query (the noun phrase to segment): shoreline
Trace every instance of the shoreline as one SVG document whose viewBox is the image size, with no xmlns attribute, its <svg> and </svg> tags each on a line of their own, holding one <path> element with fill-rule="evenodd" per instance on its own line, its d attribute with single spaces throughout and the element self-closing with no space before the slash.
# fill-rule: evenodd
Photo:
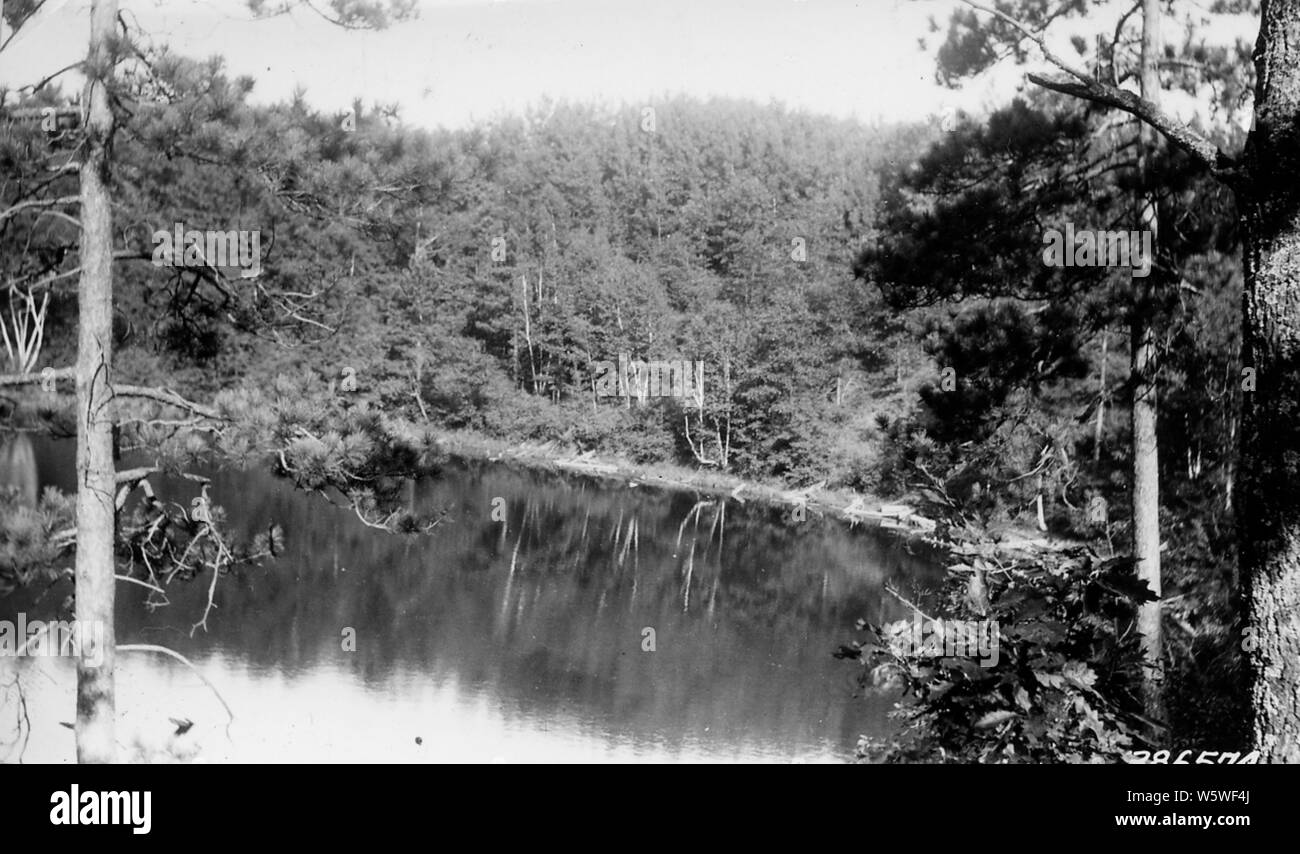
<svg viewBox="0 0 1300 854">
<path fill-rule="evenodd" d="M 797 508 L 856 524 L 874 522 L 880 528 L 898 531 L 932 541 L 938 523 L 921 515 L 903 501 L 887 502 L 874 496 L 847 490 L 826 489 L 824 481 L 805 487 L 792 489 L 751 480 L 723 472 L 695 469 L 672 463 L 637 464 L 597 457 L 593 451 L 578 454 L 553 442 L 507 442 L 469 431 L 439 431 L 439 445 L 452 459 L 513 464 L 527 468 L 620 482 L 630 488 L 642 487 L 730 498 L 742 504 L 750 501 L 778 508 Z"/>
<path fill-rule="evenodd" d="M 594 452 L 577 453 L 554 442 L 509 442 L 466 430 L 438 431 L 438 443 L 452 460 L 511 464 L 532 470 L 585 477 L 606 482 L 619 482 L 630 489 L 640 487 L 734 499 L 741 505 L 751 501 L 770 507 L 793 510 L 798 508 L 857 526 L 863 523 L 948 552 L 955 559 L 971 550 L 939 534 L 940 523 L 921 515 L 908 502 L 908 497 L 886 501 L 876 496 L 845 489 L 827 489 L 824 481 L 805 487 L 792 489 L 773 484 L 758 482 L 723 472 L 695 469 L 675 463 L 637 464 L 597 457 Z M 1000 554 L 1056 552 L 1083 542 L 1026 526 L 1006 525 L 982 529 L 982 544 Z"/>
</svg>

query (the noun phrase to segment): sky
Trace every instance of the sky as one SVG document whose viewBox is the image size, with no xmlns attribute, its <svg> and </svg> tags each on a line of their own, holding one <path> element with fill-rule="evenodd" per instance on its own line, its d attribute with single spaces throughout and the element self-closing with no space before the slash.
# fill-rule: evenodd
<svg viewBox="0 0 1300 854">
<path fill-rule="evenodd" d="M 457 128 L 506 112 L 515 113 L 546 98 L 640 105 L 655 97 L 680 93 L 739 97 L 869 122 L 926 119 L 955 107 L 979 113 L 1007 100 L 1023 82 L 1023 69 L 1003 68 L 956 93 L 936 85 L 933 54 L 943 33 L 929 33 L 931 16 L 944 27 L 956 0 L 419 0 L 420 17 L 380 32 L 346 31 L 301 6 L 289 15 L 256 21 L 242 0 L 121 0 L 122 9 L 152 38 L 190 56 L 224 55 L 229 71 L 256 78 L 253 101 L 272 102 L 287 98 L 298 86 L 318 108 L 343 111 L 359 96 L 365 103 L 398 103 L 403 121 L 417 126 Z M 0 85 L 26 85 L 84 56 L 90 0 L 49 0 L 0 55 Z M 1067 53 L 1068 29 L 1054 34 Z"/>
</svg>

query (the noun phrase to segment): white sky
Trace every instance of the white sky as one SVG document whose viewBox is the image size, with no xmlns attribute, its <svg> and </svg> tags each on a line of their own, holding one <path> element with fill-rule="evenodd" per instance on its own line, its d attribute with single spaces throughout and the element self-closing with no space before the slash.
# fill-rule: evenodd
<svg viewBox="0 0 1300 854">
<path fill-rule="evenodd" d="M 1024 69 L 1007 68 L 956 94 L 935 84 L 933 54 L 944 32 L 929 34 L 927 20 L 932 14 L 944 29 L 955 0 L 420 0 L 420 18 L 381 32 L 344 31 L 302 7 L 287 16 L 254 21 L 242 0 L 122 0 L 121 6 L 154 38 L 189 56 L 225 55 L 229 71 L 255 77 L 254 101 L 277 101 L 302 85 L 311 104 L 344 111 L 357 96 L 365 102 L 400 103 L 404 122 L 429 127 L 460 127 L 503 111 L 516 112 L 546 96 L 572 100 L 641 104 L 651 97 L 676 93 L 738 96 L 764 102 L 774 99 L 817 112 L 869 121 L 925 118 L 954 105 L 978 111 L 1005 101 L 1022 79 Z M 0 85 L 26 85 L 84 56 L 90 0 L 50 0 L 0 56 Z M 917 40 L 925 37 L 930 49 L 922 53 Z"/>
</svg>

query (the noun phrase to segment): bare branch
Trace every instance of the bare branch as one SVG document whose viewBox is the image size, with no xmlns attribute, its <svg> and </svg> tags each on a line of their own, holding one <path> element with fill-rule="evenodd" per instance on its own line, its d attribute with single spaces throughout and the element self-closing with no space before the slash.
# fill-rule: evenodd
<svg viewBox="0 0 1300 854">
<path fill-rule="evenodd" d="M 165 591 L 159 587 L 142 580 L 127 575 L 118 574 L 114 575 L 117 580 L 133 583 L 144 587 L 152 591 L 165 595 Z"/>
<path fill-rule="evenodd" d="M 16 731 L 14 745 L 21 739 L 22 747 L 17 753 L 17 763 L 22 764 L 24 755 L 30 739 L 31 724 L 25 695 L 22 688 L 20 674 L 15 673 L 12 684 L 18 695 L 18 706 L 15 717 Z M 9 686 L 0 686 L 7 690 Z M 8 755 L 13 755 L 11 750 Z"/>
<path fill-rule="evenodd" d="M 5 210 L 0 212 L 0 222 L 27 209 L 42 209 L 62 205 L 77 204 L 81 199 L 77 196 L 65 196 L 52 199 L 40 199 L 21 202 Z"/>
<path fill-rule="evenodd" d="M 888 593 L 893 596 L 906 606 L 912 609 L 915 614 L 920 615 L 930 622 L 934 622 L 934 618 L 928 615 L 913 603 L 903 596 L 887 582 L 884 586 L 884 590 Z"/>
<path fill-rule="evenodd" d="M 54 72 L 36 83 L 28 86 L 23 87 L 18 91 L 26 91 L 33 94 L 40 91 L 45 86 L 63 74 L 69 71 L 80 68 L 83 64 L 85 60 L 78 60 Z"/>
<path fill-rule="evenodd" d="M 357 518 L 369 527 L 392 533 L 391 522 L 399 515 L 398 511 L 394 511 L 380 521 L 376 522 L 371 520 L 366 517 L 357 503 L 353 502 L 352 507 Z"/>
<path fill-rule="evenodd" d="M 44 287 L 51 286 L 57 281 L 78 276 L 82 271 L 82 266 L 59 273 L 52 274 L 31 284 L 28 288 L 29 292 Z M 118 250 L 112 256 L 113 261 L 126 259 L 137 260 L 150 260 L 152 255 L 131 250 Z M 9 288 L 14 289 L 26 279 L 15 281 L 10 281 Z"/>
<path fill-rule="evenodd" d="M 156 466 L 148 466 L 118 471 L 116 475 L 116 482 L 119 484 L 133 486 L 141 480 L 148 476 L 159 472 L 161 470 Z"/>
<path fill-rule="evenodd" d="M 207 600 L 200 621 L 192 625 L 190 634 L 191 638 L 200 627 L 206 632 L 208 630 L 207 621 L 211 611 L 215 608 L 215 593 L 217 584 L 219 580 L 221 567 L 224 558 L 230 557 L 229 551 L 211 523 L 207 521 L 203 532 L 209 535 L 218 548 L 217 557 L 212 562 L 211 567 L 213 575 L 207 591 Z"/>
<path fill-rule="evenodd" d="M 217 697 L 228 715 L 228 721 L 226 731 L 229 738 L 229 725 L 234 722 L 235 717 L 231 708 L 217 689 L 197 667 L 184 656 L 166 647 L 150 644 L 127 644 L 117 646 L 115 651 L 140 652 L 150 652 L 167 655 L 179 661 L 191 669 Z"/>
<path fill-rule="evenodd" d="M 1123 30 L 1129 18 L 1137 12 L 1142 6 L 1142 0 L 1136 0 L 1129 9 L 1118 19 L 1111 43 L 1111 82 L 1118 87 L 1120 82 L 1118 68 L 1117 56 Z"/>
<path fill-rule="evenodd" d="M 39 0 L 27 10 L 26 15 L 11 28 L 8 35 L 0 45 L 0 50 L 3 50 L 17 35 L 22 26 L 29 22 L 45 4 L 46 0 Z"/>
<path fill-rule="evenodd" d="M 72 379 L 74 375 L 74 368 L 64 368 L 54 369 L 45 369 L 39 374 L 18 374 L 0 375 L 0 387 L 17 387 L 42 383 L 46 377 L 51 377 L 56 380 L 61 379 Z"/>
<path fill-rule="evenodd" d="M 190 401 L 182 397 L 177 393 L 169 389 L 129 385 L 121 385 L 113 384 L 113 391 L 116 396 L 148 399 L 189 411 L 201 416 L 214 420 L 224 420 L 218 411 L 211 407 Z"/>
</svg>

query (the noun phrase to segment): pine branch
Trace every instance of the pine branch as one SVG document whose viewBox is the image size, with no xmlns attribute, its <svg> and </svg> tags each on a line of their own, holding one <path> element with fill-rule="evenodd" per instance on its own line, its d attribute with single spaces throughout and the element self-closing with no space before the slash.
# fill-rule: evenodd
<svg viewBox="0 0 1300 854">
<path fill-rule="evenodd" d="M 1217 177 L 1230 184 L 1239 179 L 1239 164 L 1211 141 L 1154 104 L 1134 93 L 1102 81 L 1060 56 L 1049 47 L 1043 35 L 1006 13 L 974 0 L 961 0 L 968 6 L 993 16 L 1014 28 L 1037 45 L 1047 61 L 1079 82 L 1052 80 L 1033 73 L 1026 75 L 1030 81 L 1046 89 L 1125 111 L 1159 131 L 1174 145 L 1191 155 Z"/>
</svg>

